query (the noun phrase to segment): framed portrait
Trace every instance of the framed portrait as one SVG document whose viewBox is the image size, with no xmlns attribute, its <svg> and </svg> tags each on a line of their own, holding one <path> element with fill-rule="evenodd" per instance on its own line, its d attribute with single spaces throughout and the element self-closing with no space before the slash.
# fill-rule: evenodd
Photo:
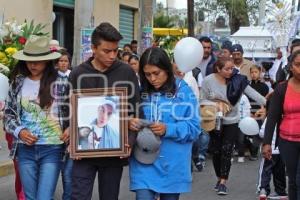
<svg viewBox="0 0 300 200">
<path fill-rule="evenodd" d="M 125 145 L 128 141 L 127 103 L 127 88 L 120 87 L 118 88 L 82 89 L 78 90 L 71 90 L 71 99 L 70 144 L 70 157 L 73 158 L 111 157 L 127 156 L 129 152 Z"/>
</svg>

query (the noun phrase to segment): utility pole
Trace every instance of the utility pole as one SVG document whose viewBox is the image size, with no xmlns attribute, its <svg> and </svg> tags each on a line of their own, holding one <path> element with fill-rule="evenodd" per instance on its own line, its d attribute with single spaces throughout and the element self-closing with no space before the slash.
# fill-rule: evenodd
<svg viewBox="0 0 300 200">
<path fill-rule="evenodd" d="M 140 13 L 140 35 L 138 45 L 139 43 L 138 53 L 141 54 L 148 48 L 152 46 L 153 34 L 153 9 L 154 11 L 156 1 L 154 0 L 141 0 L 139 1 Z"/>
<path fill-rule="evenodd" d="M 188 16 L 188 36 L 190 37 L 194 37 L 195 33 L 194 35 L 194 0 L 187 0 Z"/>
</svg>

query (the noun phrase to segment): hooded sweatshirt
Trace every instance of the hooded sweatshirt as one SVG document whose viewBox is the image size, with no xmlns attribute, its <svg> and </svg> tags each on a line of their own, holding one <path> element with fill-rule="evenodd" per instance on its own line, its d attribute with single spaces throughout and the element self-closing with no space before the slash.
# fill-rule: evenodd
<svg viewBox="0 0 300 200">
<path fill-rule="evenodd" d="M 70 74 L 69 79 L 73 90 L 74 89 L 89 89 L 115 87 L 127 87 L 127 95 L 128 99 L 129 109 L 128 115 L 132 115 L 136 116 L 138 112 L 137 109 L 140 101 L 139 86 L 137 78 L 135 72 L 131 69 L 129 65 L 116 60 L 106 71 L 102 72 L 94 68 L 91 62 L 94 58 L 92 57 L 85 62 L 74 68 Z M 89 159 L 90 163 L 96 161 L 100 165 L 114 167 L 122 166 L 127 164 L 127 159 L 121 159 L 118 157 L 107 157 L 103 158 L 95 158 Z M 135 141 L 135 133 L 128 132 L 128 141 L 129 145 L 133 145 Z"/>
</svg>

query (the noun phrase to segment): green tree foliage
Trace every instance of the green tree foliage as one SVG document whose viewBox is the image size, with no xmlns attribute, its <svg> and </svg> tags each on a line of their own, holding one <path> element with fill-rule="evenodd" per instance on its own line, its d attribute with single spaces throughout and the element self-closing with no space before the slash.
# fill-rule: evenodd
<svg viewBox="0 0 300 200">
<path fill-rule="evenodd" d="M 206 15 L 205 21 L 215 21 L 215 18 L 216 20 L 218 16 L 225 16 L 227 15 L 229 19 L 229 25 L 232 33 L 236 32 L 239 28 L 241 26 L 249 26 L 251 22 L 251 24 L 256 24 L 258 19 L 258 12 L 259 0 L 198 0 L 195 4 L 196 9 L 204 11 Z"/>
</svg>

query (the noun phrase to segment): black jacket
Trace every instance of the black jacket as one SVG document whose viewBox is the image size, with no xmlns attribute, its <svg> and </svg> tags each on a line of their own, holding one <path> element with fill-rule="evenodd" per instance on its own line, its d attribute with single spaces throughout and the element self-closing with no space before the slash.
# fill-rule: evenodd
<svg viewBox="0 0 300 200">
<path fill-rule="evenodd" d="M 271 145 L 275 127 L 277 127 L 277 131 L 276 144 L 277 146 L 277 139 L 279 135 L 279 128 L 282 120 L 283 112 L 284 101 L 288 83 L 288 80 L 277 85 L 272 95 L 268 109 L 266 126 L 265 127 L 265 132 L 263 142 L 263 144 L 269 144 Z"/>
<path fill-rule="evenodd" d="M 91 62 L 94 58 L 90 58 L 89 60 L 85 62 L 74 68 L 70 74 L 69 80 L 73 89 L 90 89 L 95 88 L 118 87 L 127 87 L 129 108 L 128 116 L 132 115 L 136 116 L 140 114 L 138 109 L 140 101 L 140 91 L 138 82 L 137 77 L 135 73 L 130 67 L 130 66 L 119 61 L 115 61 L 105 72 L 101 72 L 97 70 L 93 67 Z M 86 162 L 93 162 L 97 160 L 98 165 L 114 167 L 126 165 L 128 163 L 126 159 L 121 159 L 118 157 L 109 157 L 105 158 L 81 159 L 84 160 L 89 160 Z M 132 147 L 135 141 L 136 134 L 129 131 L 128 138 L 128 142 Z"/>
<path fill-rule="evenodd" d="M 217 60 L 217 59 L 212 53 L 211 55 L 211 59 L 208 64 L 206 68 L 206 74 L 202 76 L 204 76 L 205 77 L 213 73 L 214 71 L 213 67 L 215 63 Z M 201 69 L 197 67 L 192 70 L 193 75 L 198 82 L 198 77 L 201 71 Z"/>
</svg>

